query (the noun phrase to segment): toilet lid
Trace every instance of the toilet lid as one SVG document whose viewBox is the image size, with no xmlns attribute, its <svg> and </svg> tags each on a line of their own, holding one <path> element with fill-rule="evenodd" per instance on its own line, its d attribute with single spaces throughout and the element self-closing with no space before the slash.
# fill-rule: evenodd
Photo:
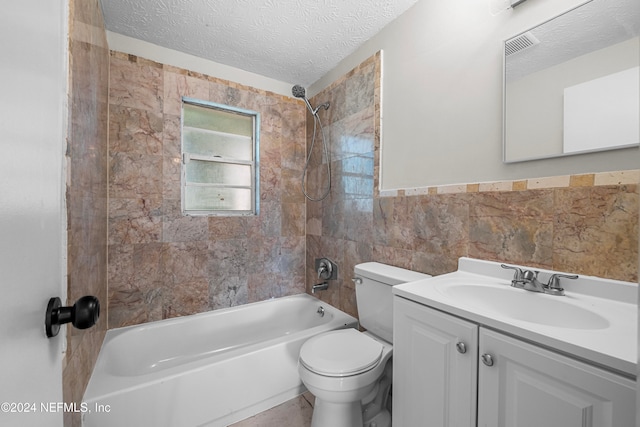
<svg viewBox="0 0 640 427">
<path fill-rule="evenodd" d="M 317 335 L 304 343 L 300 351 L 300 362 L 308 369 L 321 375 L 338 377 L 356 375 L 368 371 L 379 363 L 384 348 L 382 344 L 354 329 L 343 329 Z"/>
</svg>

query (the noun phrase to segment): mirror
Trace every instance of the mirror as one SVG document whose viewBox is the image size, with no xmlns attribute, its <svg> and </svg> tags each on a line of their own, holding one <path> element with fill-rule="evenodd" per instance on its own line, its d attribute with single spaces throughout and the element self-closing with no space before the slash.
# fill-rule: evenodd
<svg viewBox="0 0 640 427">
<path fill-rule="evenodd" d="M 640 2 L 636 0 L 592 0 L 507 40 L 504 44 L 503 162 L 509 163 L 638 146 L 640 140 L 640 46 L 639 42 L 640 24 Z"/>
</svg>

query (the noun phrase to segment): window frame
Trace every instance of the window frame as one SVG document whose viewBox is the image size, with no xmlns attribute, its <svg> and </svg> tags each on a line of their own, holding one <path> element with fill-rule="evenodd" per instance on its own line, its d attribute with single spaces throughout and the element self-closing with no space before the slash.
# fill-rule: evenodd
<svg viewBox="0 0 640 427">
<path fill-rule="evenodd" d="M 240 108 L 223 104 L 186 97 L 182 97 L 180 122 L 181 184 L 181 210 L 183 215 L 190 216 L 257 216 L 259 212 L 259 158 L 260 136 L 260 112 Z M 193 153 L 185 151 L 185 137 L 184 108 L 185 104 L 251 117 L 253 122 L 252 149 L 253 153 L 251 161 L 224 157 L 216 157 Z M 206 184 L 188 185 L 187 176 L 187 167 L 190 160 L 239 165 L 249 165 L 251 169 L 251 210 L 215 209 L 186 209 L 186 190 L 188 186 L 193 187 L 203 186 L 221 188 L 247 188 L 249 187 L 225 184 Z M 210 132 L 226 133 L 205 129 L 201 129 Z M 236 135 L 230 133 L 227 135 Z"/>
</svg>

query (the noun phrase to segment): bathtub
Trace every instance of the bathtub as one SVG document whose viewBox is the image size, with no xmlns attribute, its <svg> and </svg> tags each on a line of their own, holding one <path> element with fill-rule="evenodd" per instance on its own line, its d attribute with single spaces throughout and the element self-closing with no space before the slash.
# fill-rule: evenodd
<svg viewBox="0 0 640 427">
<path fill-rule="evenodd" d="M 299 294 L 210 312 L 111 330 L 107 332 L 82 403 L 82 423 L 86 427 L 125 426 L 226 426 L 289 400 L 305 391 L 296 369 L 300 346 L 313 335 L 330 330 L 358 326 L 355 318 L 307 294 Z"/>
</svg>

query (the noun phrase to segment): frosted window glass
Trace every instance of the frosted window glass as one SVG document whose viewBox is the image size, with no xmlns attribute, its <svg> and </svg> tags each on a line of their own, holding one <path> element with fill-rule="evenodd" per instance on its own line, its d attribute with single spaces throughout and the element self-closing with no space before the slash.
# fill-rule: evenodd
<svg viewBox="0 0 640 427">
<path fill-rule="evenodd" d="M 251 189 L 237 188 L 204 187 L 196 186 L 186 186 L 185 201 L 191 210 L 197 210 L 201 211 L 210 210 L 237 211 L 251 211 L 252 207 L 252 194 Z"/>
<path fill-rule="evenodd" d="M 245 136 L 248 137 L 253 137 L 253 117 L 232 112 L 229 112 L 214 108 L 199 106 L 185 103 L 183 106 L 183 122 L 184 126 L 199 128 Z"/>
<path fill-rule="evenodd" d="M 184 146 L 184 150 L 191 153 L 214 157 L 230 158 L 248 161 L 252 160 L 253 154 L 253 142 L 251 138 L 242 136 L 238 136 L 215 132 L 190 128 L 185 128 L 183 134 Z"/>
<path fill-rule="evenodd" d="M 237 185 L 251 187 L 251 165 L 244 165 L 191 160 L 188 165 L 186 172 L 187 183 L 209 183 L 214 184 Z"/>
</svg>

